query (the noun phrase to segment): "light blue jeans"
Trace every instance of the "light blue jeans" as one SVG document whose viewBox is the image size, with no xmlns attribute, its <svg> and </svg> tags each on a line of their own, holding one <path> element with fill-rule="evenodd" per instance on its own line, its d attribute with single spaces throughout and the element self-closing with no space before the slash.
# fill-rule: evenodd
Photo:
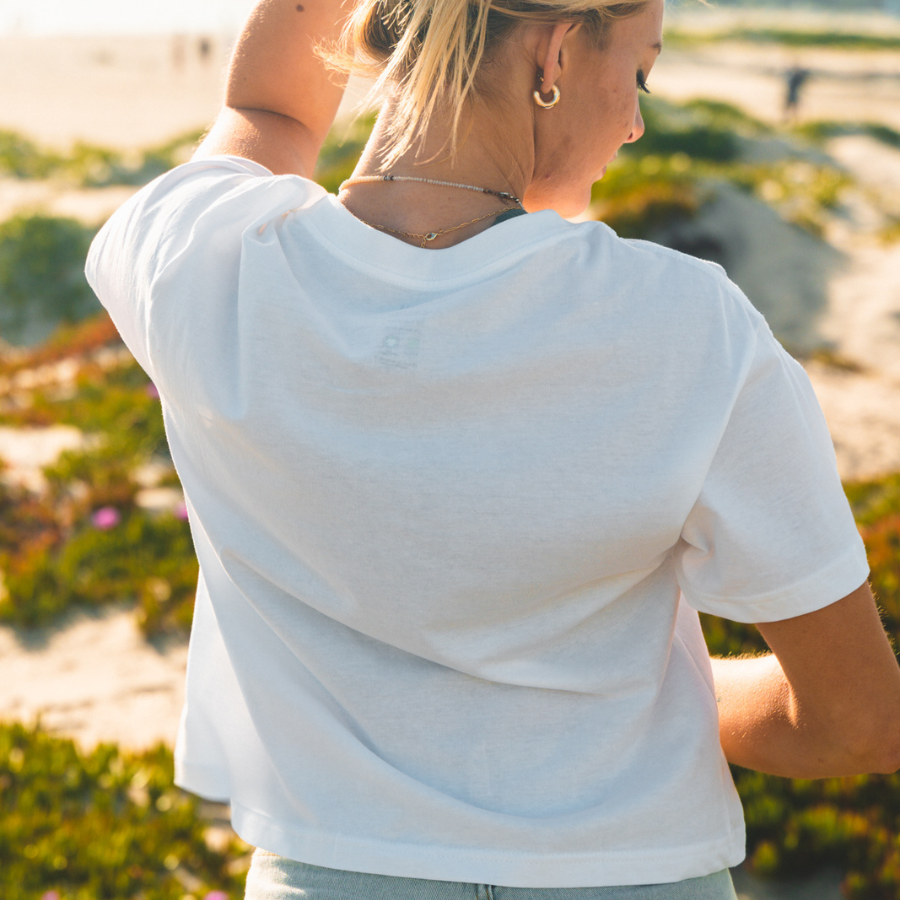
<svg viewBox="0 0 900 900">
<path fill-rule="evenodd" d="M 248 875 L 245 900 L 737 900 L 728 869 L 708 876 L 667 884 L 581 888 L 515 888 L 456 882 L 447 882 L 376 875 L 323 868 L 289 860 L 257 849 Z"/>
</svg>

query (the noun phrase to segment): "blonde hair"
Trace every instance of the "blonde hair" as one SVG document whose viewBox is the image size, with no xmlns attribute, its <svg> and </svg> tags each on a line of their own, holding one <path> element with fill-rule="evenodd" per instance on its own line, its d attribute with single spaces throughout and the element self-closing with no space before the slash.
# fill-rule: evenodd
<svg viewBox="0 0 900 900">
<path fill-rule="evenodd" d="M 522 22 L 580 22 L 601 47 L 611 21 L 641 13 L 650 0 L 360 0 L 349 19 L 337 46 L 319 49 L 328 63 L 339 70 L 376 79 L 369 98 L 391 95 L 394 103 L 388 134 L 391 148 L 383 163 L 390 165 L 413 145 L 426 129 L 437 108 L 452 111 L 451 154 L 455 152 L 460 121 L 467 103 L 484 95 L 479 75 L 499 44 Z"/>
</svg>

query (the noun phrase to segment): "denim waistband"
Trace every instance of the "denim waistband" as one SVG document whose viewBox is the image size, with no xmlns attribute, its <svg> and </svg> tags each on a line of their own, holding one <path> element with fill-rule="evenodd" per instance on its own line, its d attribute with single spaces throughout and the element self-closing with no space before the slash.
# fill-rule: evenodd
<svg viewBox="0 0 900 900">
<path fill-rule="evenodd" d="M 257 849 L 248 876 L 245 900 L 737 900 L 729 871 L 725 870 L 706 876 L 668 884 L 566 888 L 519 888 L 386 876 L 323 868 L 291 860 Z"/>
</svg>

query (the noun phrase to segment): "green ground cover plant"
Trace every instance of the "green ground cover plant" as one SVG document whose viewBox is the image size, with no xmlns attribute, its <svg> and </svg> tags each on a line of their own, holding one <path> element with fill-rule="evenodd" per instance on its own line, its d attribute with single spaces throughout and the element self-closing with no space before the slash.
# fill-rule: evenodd
<svg viewBox="0 0 900 900">
<path fill-rule="evenodd" d="M 727 41 L 763 44 L 774 44 L 792 48 L 817 48 L 864 51 L 884 50 L 891 51 L 900 49 L 900 36 L 887 34 L 857 33 L 848 31 L 762 27 L 738 27 L 714 31 L 687 31 L 674 27 L 666 30 L 665 41 L 673 46 L 689 46 L 699 44 Z"/>
<path fill-rule="evenodd" d="M 657 229 L 694 217 L 715 195 L 717 185 L 727 182 L 775 209 L 784 220 L 822 237 L 830 214 L 840 205 L 842 192 L 852 184 L 851 179 L 836 166 L 804 158 L 802 153 L 787 152 L 782 157 L 761 163 L 745 157 L 755 141 L 768 142 L 775 134 L 770 127 L 728 103 L 700 100 L 678 106 L 652 97 L 641 104 L 647 130 L 639 142 L 622 147 L 619 158 L 592 190 L 592 215 L 610 225 L 622 237 L 651 237 Z"/>
<path fill-rule="evenodd" d="M 821 165 L 798 159 L 761 164 L 734 163 L 716 174 L 775 209 L 784 220 L 800 227 L 818 237 L 824 236 L 829 215 L 839 208 L 843 192 L 853 184 L 852 179 L 835 166 Z"/>
<path fill-rule="evenodd" d="M 624 154 L 637 156 L 685 154 L 693 161 L 729 162 L 739 157 L 741 147 L 735 125 L 739 122 L 743 125 L 752 121 L 749 116 L 741 116 L 736 108 L 723 103 L 715 104 L 709 102 L 680 106 L 649 97 L 641 103 L 641 112 L 647 129 L 640 140 L 621 149 Z"/>
<path fill-rule="evenodd" d="M 841 122 L 827 120 L 818 120 L 804 123 L 795 127 L 794 133 L 803 138 L 819 143 L 831 138 L 849 135 L 863 135 L 871 137 L 889 146 L 900 149 L 900 131 L 880 123 L 862 122 L 863 123 Z"/>
<path fill-rule="evenodd" d="M 50 365 L 67 360 L 84 361 L 92 355 L 111 346 L 121 346 L 117 330 L 108 315 L 101 313 L 91 318 L 74 324 L 62 323 L 47 340 L 38 345 L 23 349 L 0 352 L 0 379 L 11 377 L 22 371 Z M 0 394 L 0 415 L 7 414 L 9 397 Z"/>
<path fill-rule="evenodd" d="M 45 179 L 57 172 L 62 163 L 62 159 L 58 154 L 40 149 L 36 144 L 19 133 L 7 130 L 0 130 L 0 174 L 21 178 Z"/>
<path fill-rule="evenodd" d="M 732 121 L 743 116 L 737 109 L 726 104 L 706 103 L 693 107 L 676 105 L 648 97 L 641 104 L 647 131 L 639 142 L 621 147 L 619 159 L 609 167 L 604 178 L 593 186 L 590 212 L 593 218 L 603 221 L 624 238 L 648 238 L 657 230 L 677 222 L 692 219 L 714 193 L 709 181 L 711 171 L 732 163 L 740 153 L 740 142 Z"/>
<path fill-rule="evenodd" d="M 112 370 L 87 354 L 81 357 L 75 382 L 61 393 L 57 386 L 32 391 L 27 404 L 0 410 L 0 424 L 11 426 L 73 425 L 89 436 L 83 449 L 64 453 L 54 465 L 45 469 L 46 489 L 40 495 L 0 482 L 0 565 L 6 586 L 0 599 L 0 621 L 30 627 L 46 624 L 71 607 L 89 608 L 130 601 L 137 604 L 140 625 L 148 635 L 188 629 L 191 621 L 198 570 L 184 509 L 156 511 L 139 507 L 137 472 L 151 461 L 167 471 L 161 486 L 180 486 L 169 458 L 157 392 L 135 361 L 123 351 L 104 314 L 99 322 L 90 322 L 71 335 L 74 344 L 96 342 L 91 351 L 115 349 L 122 359 Z"/>
<path fill-rule="evenodd" d="M 203 130 L 196 129 L 138 153 L 130 153 L 85 143 L 77 143 L 67 152 L 46 149 L 20 134 L 12 131 L 0 130 L 0 174 L 20 178 L 42 179 L 57 178 L 82 187 L 100 187 L 112 185 L 144 185 L 177 164 L 187 161 L 203 134 Z"/>
<path fill-rule="evenodd" d="M 30 533 L 22 534 L 15 554 L 0 553 L 0 564 L 4 572 L 5 596 L 0 603 L 0 621 L 30 627 L 48 624 L 73 607 L 92 608 L 129 602 L 136 603 L 139 624 L 148 636 L 171 631 L 185 632 L 190 627 L 198 572 L 187 522 L 174 513 L 152 513 L 134 508 L 133 499 L 119 490 L 130 491 L 130 484 L 92 484 L 88 502 L 56 504 L 48 511 L 48 504 L 36 504 L 7 491 L 0 495 L 0 514 L 5 520 L 0 529 L 9 532 L 25 515 L 31 520 L 25 523 Z M 98 495 L 106 495 L 102 506 L 96 506 Z"/>
<path fill-rule="evenodd" d="M 0 223 L 0 337 L 14 344 L 44 338 L 60 322 L 74 322 L 98 311 L 99 305 L 84 276 L 84 260 L 96 229 L 86 226 L 74 219 L 22 213 Z"/>
<path fill-rule="evenodd" d="M 748 854 L 751 867 L 761 875 L 783 878 L 801 877 L 825 866 L 838 866 L 846 872 L 843 888 L 847 900 L 899 900 L 900 891 L 900 775 L 882 776 L 875 775 L 823 780 L 784 779 L 734 767 L 735 782 L 745 807 L 748 835 Z M 871 584 L 882 611 L 884 624 L 896 647 L 900 646 L 900 474 L 870 481 L 846 484 L 845 488 L 866 545 L 871 569 Z M 768 651 L 756 628 L 702 615 L 704 629 L 712 654 L 725 656 Z"/>
<path fill-rule="evenodd" d="M 348 125 L 335 126 L 326 139 L 319 156 L 314 179 L 331 193 L 337 193 L 340 184 L 350 176 L 370 135 L 377 115 L 373 112 L 357 117 Z"/>
<path fill-rule="evenodd" d="M 777 133 L 775 129 L 736 106 L 723 101 L 701 98 L 685 101 L 681 106 L 709 127 L 722 131 L 730 131 L 744 138 L 765 138 Z"/>
<path fill-rule="evenodd" d="M 845 484 L 845 490 L 857 523 L 864 528 L 870 527 L 885 519 L 900 515 L 900 473 L 881 478 Z M 900 603 L 900 594 L 898 594 L 898 603 Z"/>
<path fill-rule="evenodd" d="M 17 724 L 0 724 L 0 895 L 6 900 L 188 900 L 240 900 L 248 847 L 234 838 L 224 848 L 212 849 L 205 839 L 207 824 L 200 815 L 200 801 L 174 788 L 172 751 L 161 745 L 142 753 L 127 753 L 108 743 L 84 754 L 72 742 Z"/>
<path fill-rule="evenodd" d="M 592 189 L 591 213 L 593 217 L 606 223 L 622 238 L 646 238 L 656 230 L 678 221 L 684 221 L 694 217 L 711 192 L 701 181 L 689 158 L 681 153 L 668 156 L 623 156 Z"/>
</svg>

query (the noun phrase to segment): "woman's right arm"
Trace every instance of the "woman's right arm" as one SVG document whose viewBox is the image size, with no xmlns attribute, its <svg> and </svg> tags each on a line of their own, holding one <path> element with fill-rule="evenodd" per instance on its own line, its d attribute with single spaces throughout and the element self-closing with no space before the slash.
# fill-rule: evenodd
<svg viewBox="0 0 900 900">
<path fill-rule="evenodd" d="M 757 626 L 774 654 L 753 658 L 712 660 L 720 720 L 720 740 L 729 763 L 785 777 L 817 778 L 868 773 L 892 773 L 900 768 L 900 668 L 882 625 L 869 585 L 865 584 L 838 602 L 813 613 Z"/>
<path fill-rule="evenodd" d="M 194 158 L 204 158 L 221 154 L 238 156 L 256 161 L 277 174 L 293 173 L 312 178 L 319 150 L 332 124 L 342 96 L 346 78 L 331 73 L 315 49 L 319 43 L 328 44 L 339 36 L 353 3 L 348 0 L 259 0 L 243 29 L 232 56 L 227 82 L 225 104 L 216 122 L 196 153 Z"/>
</svg>

